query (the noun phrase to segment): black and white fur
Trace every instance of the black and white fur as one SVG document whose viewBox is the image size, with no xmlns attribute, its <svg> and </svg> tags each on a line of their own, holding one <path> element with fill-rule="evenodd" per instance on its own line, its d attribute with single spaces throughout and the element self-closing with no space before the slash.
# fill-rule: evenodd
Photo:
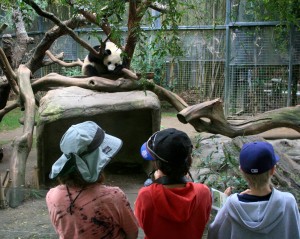
<svg viewBox="0 0 300 239">
<path fill-rule="evenodd" d="M 116 46 L 113 42 L 106 42 L 105 45 L 105 49 L 102 54 L 99 54 L 102 56 L 96 56 L 90 53 L 85 57 L 84 62 L 82 68 L 82 74 L 88 76 L 88 77 L 93 76 L 101 76 L 106 74 L 110 74 L 120 70 L 122 67 L 122 50 Z M 94 49 L 99 52 L 101 50 L 99 45 L 96 46 L 94 46 Z"/>
</svg>

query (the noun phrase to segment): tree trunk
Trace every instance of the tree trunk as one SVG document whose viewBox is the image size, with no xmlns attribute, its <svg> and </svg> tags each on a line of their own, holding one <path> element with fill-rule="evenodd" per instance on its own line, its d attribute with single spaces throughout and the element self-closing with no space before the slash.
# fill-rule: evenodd
<svg viewBox="0 0 300 239">
<path fill-rule="evenodd" d="M 10 164 L 10 174 L 12 182 L 11 187 L 9 191 L 9 206 L 13 208 L 19 206 L 24 199 L 24 191 L 22 190 L 25 185 L 25 178 L 26 162 L 30 151 L 32 146 L 34 124 L 35 114 L 35 104 L 34 95 L 31 87 L 30 80 L 31 71 L 23 65 L 20 65 L 18 72 L 18 81 L 20 88 L 20 96 L 24 103 L 25 109 L 24 115 L 24 119 L 23 136 L 17 137 L 13 143 L 13 151 Z"/>
</svg>

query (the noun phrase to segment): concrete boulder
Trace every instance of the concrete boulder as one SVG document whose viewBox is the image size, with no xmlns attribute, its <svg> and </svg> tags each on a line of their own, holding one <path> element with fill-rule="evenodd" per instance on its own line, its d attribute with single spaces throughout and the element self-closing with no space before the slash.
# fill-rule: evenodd
<svg viewBox="0 0 300 239">
<path fill-rule="evenodd" d="M 161 111 L 160 102 L 155 94 L 149 91 L 137 91 L 110 93 L 103 93 L 77 87 L 68 87 L 49 91 L 41 100 L 38 114 L 37 135 L 37 143 L 39 180 L 41 185 L 50 183 L 48 176 L 53 162 L 59 158 L 61 154 L 59 143 L 62 136 L 70 126 L 87 120 L 91 120 L 99 124 L 106 132 L 123 140 L 123 147 L 117 155 L 107 167 L 112 170 L 125 171 L 149 170 L 150 164 L 145 162 L 140 155 L 140 147 L 152 134 L 160 129 L 161 115 Z"/>
</svg>

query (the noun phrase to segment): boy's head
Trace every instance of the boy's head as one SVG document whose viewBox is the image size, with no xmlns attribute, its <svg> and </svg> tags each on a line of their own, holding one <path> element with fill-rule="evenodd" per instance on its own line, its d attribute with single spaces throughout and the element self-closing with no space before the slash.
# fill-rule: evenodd
<svg viewBox="0 0 300 239">
<path fill-rule="evenodd" d="M 169 128 L 157 132 L 152 135 L 147 142 L 144 143 L 141 148 L 141 153 L 142 157 L 146 160 L 155 160 L 157 167 L 167 175 L 171 177 L 179 177 L 185 175 L 188 171 L 191 165 L 191 155 L 193 146 L 191 141 L 187 134 L 182 131 L 178 130 L 174 128 Z"/>
<path fill-rule="evenodd" d="M 274 167 L 279 160 L 279 155 L 275 154 L 273 146 L 270 143 L 257 141 L 258 142 L 252 142 L 244 144 L 241 150 L 239 159 L 240 163 L 240 167 L 242 171 L 248 174 L 255 175 L 261 174 L 268 171 Z"/>
<path fill-rule="evenodd" d="M 185 163 L 188 157 L 192 151 L 192 144 L 190 139 L 187 134 L 181 131 L 174 128 L 169 128 L 157 132 L 152 135 L 147 142 L 144 143 L 141 148 L 141 154 L 145 160 L 159 160 L 169 164 L 178 165 Z"/>
</svg>

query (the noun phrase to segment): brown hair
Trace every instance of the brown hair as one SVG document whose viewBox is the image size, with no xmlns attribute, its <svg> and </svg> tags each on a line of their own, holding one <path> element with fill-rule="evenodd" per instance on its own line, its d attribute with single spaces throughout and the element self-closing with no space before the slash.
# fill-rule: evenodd
<svg viewBox="0 0 300 239">
<path fill-rule="evenodd" d="M 83 188 L 89 185 L 96 183 L 100 183 L 104 182 L 105 178 L 103 173 L 101 171 L 100 173 L 97 181 L 92 183 L 90 182 L 86 182 L 82 177 L 78 170 L 76 170 L 69 174 L 63 176 L 59 176 L 58 178 L 58 182 L 61 184 L 64 184 L 69 187 L 74 187 Z"/>
<path fill-rule="evenodd" d="M 247 182 L 250 188 L 251 187 L 257 189 L 269 184 L 271 184 L 271 179 L 270 170 L 261 174 L 256 174 L 258 175 L 253 174 L 249 174 L 244 172 L 241 170 L 243 176 Z"/>
</svg>

